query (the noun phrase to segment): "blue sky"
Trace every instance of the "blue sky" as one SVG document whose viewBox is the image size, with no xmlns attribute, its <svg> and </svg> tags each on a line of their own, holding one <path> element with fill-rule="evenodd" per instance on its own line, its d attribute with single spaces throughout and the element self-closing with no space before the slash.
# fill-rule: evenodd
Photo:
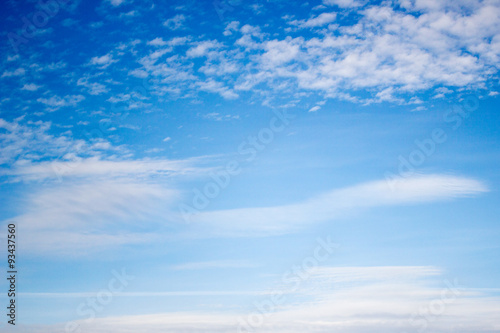
<svg viewBox="0 0 500 333">
<path fill-rule="evenodd" d="M 80 1 L 3 1 L 0 70 L 0 162 L 2 234 L 5 240 L 8 223 L 17 224 L 19 285 L 17 327 L 2 323 L 1 332 L 308 332 L 496 332 L 500 331 L 499 162 L 498 68 L 500 53 L 499 0 L 397 0 L 389 1 L 329 0 L 305 2 L 273 0 L 250 2 L 235 0 L 164 2 L 124 0 Z"/>
</svg>

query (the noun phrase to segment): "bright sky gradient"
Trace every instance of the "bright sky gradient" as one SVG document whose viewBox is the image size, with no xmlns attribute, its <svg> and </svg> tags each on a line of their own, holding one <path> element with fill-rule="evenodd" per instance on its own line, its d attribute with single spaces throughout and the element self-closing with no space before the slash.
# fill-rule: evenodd
<svg viewBox="0 0 500 333">
<path fill-rule="evenodd" d="M 17 223 L 19 287 L 17 326 L 0 323 L 0 332 L 114 332 L 272 332 L 279 333 L 310 332 L 500 332 L 500 179 L 499 128 L 500 0 L 393 0 L 253 1 L 231 0 L 200 1 L 76 0 L 22 1 L 4 0 L 1 13 L 0 102 L 0 216 L 3 254 L 8 223 Z M 7 280 L 0 282 L 2 307 L 7 304 Z"/>
</svg>

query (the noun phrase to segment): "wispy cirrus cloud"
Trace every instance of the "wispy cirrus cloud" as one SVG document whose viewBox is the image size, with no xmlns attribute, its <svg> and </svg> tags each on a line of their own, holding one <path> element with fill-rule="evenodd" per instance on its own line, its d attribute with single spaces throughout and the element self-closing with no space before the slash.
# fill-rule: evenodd
<svg viewBox="0 0 500 333">
<path fill-rule="evenodd" d="M 175 312 L 147 315 L 98 318 L 91 323 L 79 321 L 82 326 L 94 332 L 127 332 L 145 328 L 150 332 L 162 332 L 166 329 L 187 332 L 210 332 L 214 333 L 263 331 L 295 333 L 308 331 L 362 333 L 377 331 L 396 333 L 403 332 L 417 332 L 423 329 L 438 332 L 452 330 L 463 333 L 492 332 L 499 328 L 500 298 L 488 296 L 485 292 L 468 289 L 457 280 L 448 281 L 442 277 L 442 270 L 436 267 L 424 266 L 374 266 L 372 267 L 320 267 L 308 271 L 307 278 L 302 281 L 300 289 L 277 298 L 273 295 L 284 290 L 278 289 L 263 293 L 256 293 L 255 310 L 250 312 L 220 311 L 209 310 L 194 312 Z M 37 332 L 63 332 L 63 327 L 58 325 L 36 327 Z M 285 286 L 286 290 L 294 290 L 293 285 L 298 283 L 294 280 Z"/>
<path fill-rule="evenodd" d="M 175 190 L 157 184 L 143 183 L 128 181 L 88 181 L 84 184 L 72 183 L 66 183 L 41 190 L 33 190 L 33 194 L 27 196 L 24 200 L 24 213 L 15 218 L 16 222 L 25 229 L 25 238 L 30 245 L 25 248 L 29 253 L 41 255 L 50 253 L 57 256 L 62 253 L 66 256 L 81 256 L 128 244 L 143 244 L 157 239 L 161 236 L 153 232 L 159 227 L 157 217 L 166 213 L 166 209 L 178 195 Z"/>
<path fill-rule="evenodd" d="M 81 158 L 75 157 L 70 160 L 60 160 L 48 162 L 32 163 L 23 163 L 9 170 L 4 170 L 1 174 L 15 177 L 25 181 L 65 178 L 70 177 L 105 177 L 109 178 L 128 177 L 136 177 L 158 175 L 171 176 L 178 176 L 182 175 L 186 176 L 209 172 L 211 168 L 200 168 L 195 166 L 197 161 L 204 160 L 197 158 L 182 160 L 150 159 L 139 159 L 105 160 L 97 157 Z"/>
<path fill-rule="evenodd" d="M 436 175 L 418 175 L 405 178 L 393 188 L 385 181 L 373 181 L 341 189 L 337 189 L 295 204 L 272 207 L 265 207 L 243 208 L 195 213 L 189 215 L 190 220 L 209 234 L 241 236 L 282 234 L 295 231 L 309 224 L 331 221 L 369 208 L 398 205 L 414 204 L 452 199 L 477 195 L 488 191 L 487 186 L 480 181 L 464 177 L 434 174 Z"/>
<path fill-rule="evenodd" d="M 172 266 L 171 269 L 176 270 L 198 270 L 213 269 L 236 268 L 253 268 L 258 266 L 256 264 L 242 260 L 213 260 L 215 261 L 193 262 L 180 264 Z"/>
</svg>

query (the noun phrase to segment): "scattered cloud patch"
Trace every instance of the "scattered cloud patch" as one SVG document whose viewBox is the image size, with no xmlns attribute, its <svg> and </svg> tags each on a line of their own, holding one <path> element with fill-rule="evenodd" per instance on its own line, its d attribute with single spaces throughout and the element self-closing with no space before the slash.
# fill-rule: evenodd
<svg viewBox="0 0 500 333">
<path fill-rule="evenodd" d="M 113 57 L 109 52 L 108 54 L 101 56 L 92 57 L 89 64 L 98 66 L 102 69 L 104 69 L 106 68 L 113 63 L 117 62 L 119 60 L 113 59 Z"/>
<path fill-rule="evenodd" d="M 64 107 L 66 107 L 75 106 L 86 98 L 82 95 L 67 95 L 63 97 L 60 97 L 56 95 L 49 98 L 38 98 L 37 101 L 47 106 L 48 111 L 54 111 Z"/>
<path fill-rule="evenodd" d="M 105 0 L 112 5 L 112 6 L 117 7 L 127 2 L 126 0 Z"/>
<path fill-rule="evenodd" d="M 217 112 L 212 112 L 210 113 L 202 114 L 201 117 L 205 119 L 213 120 L 218 121 L 226 121 L 241 118 L 237 115 L 231 115 L 229 114 L 223 115 Z"/>
<path fill-rule="evenodd" d="M 147 43 L 148 45 L 157 46 L 163 46 L 167 45 L 167 41 L 166 43 L 161 37 L 158 37 L 152 40 Z"/>
<path fill-rule="evenodd" d="M 13 71 L 4 71 L 1 76 L 2 78 L 7 77 L 24 76 L 26 72 L 24 68 L 19 68 Z"/>
<path fill-rule="evenodd" d="M 331 6 L 335 5 L 341 8 L 350 8 L 363 7 L 366 2 L 367 1 L 357 0 L 323 0 L 323 4 L 328 5 L 326 6 Z"/>
<path fill-rule="evenodd" d="M 32 91 L 36 91 L 40 88 L 42 87 L 39 85 L 37 85 L 33 83 L 28 83 L 30 84 L 24 84 L 24 85 L 21 89 L 21 90 Z"/>
<path fill-rule="evenodd" d="M 332 22 L 335 21 L 336 17 L 336 13 L 323 13 L 315 17 L 313 17 L 307 20 L 296 20 L 289 22 L 289 24 L 299 26 L 297 27 L 306 28 L 314 28 L 318 27 L 323 26 Z"/>
<path fill-rule="evenodd" d="M 163 25 L 171 30 L 178 30 L 183 28 L 184 27 L 184 23 L 186 20 L 186 16 L 182 14 L 178 14 L 174 16 L 174 17 L 167 20 L 163 23 Z"/>
</svg>

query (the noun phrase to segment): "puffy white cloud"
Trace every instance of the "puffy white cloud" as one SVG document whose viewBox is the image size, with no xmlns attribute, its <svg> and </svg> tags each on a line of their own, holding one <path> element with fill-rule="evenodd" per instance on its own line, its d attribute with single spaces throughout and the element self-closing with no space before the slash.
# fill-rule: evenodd
<svg viewBox="0 0 500 333">
<path fill-rule="evenodd" d="M 177 30 L 183 28 L 183 25 L 186 20 L 186 16 L 182 14 L 178 14 L 171 18 L 166 20 L 163 24 L 166 27 L 172 30 Z"/>
<path fill-rule="evenodd" d="M 166 43 L 161 37 L 158 37 L 152 40 L 147 43 L 148 45 L 157 46 L 163 46 L 167 45 L 167 41 Z"/>
<path fill-rule="evenodd" d="M 232 35 L 234 31 L 237 31 L 240 23 L 237 21 L 233 21 L 228 24 L 227 24 L 223 33 L 224 36 L 228 36 Z"/>
<path fill-rule="evenodd" d="M 211 51 L 220 47 L 221 45 L 216 41 L 202 41 L 204 42 L 197 43 L 197 45 L 187 50 L 186 55 L 193 58 L 207 56 Z"/>
<path fill-rule="evenodd" d="M 300 51 L 300 47 L 303 42 L 303 38 L 296 38 L 294 39 L 288 38 L 282 41 L 274 40 L 266 42 L 264 48 L 265 52 L 262 56 L 262 62 L 263 66 L 273 68 L 277 65 L 281 65 L 289 62 L 293 60 L 298 56 Z"/>
<path fill-rule="evenodd" d="M 89 64 L 98 66 L 102 69 L 104 69 L 106 68 L 113 63 L 117 62 L 119 60 L 113 59 L 112 53 L 108 53 L 108 54 L 101 56 L 92 57 Z"/>
<path fill-rule="evenodd" d="M 347 23 L 328 7 L 317 8 L 308 19 L 293 20 L 289 16 L 283 17 L 289 27 L 279 27 L 274 32 L 270 26 L 254 26 L 234 21 L 227 23 L 220 39 L 190 36 L 172 36 L 169 40 L 158 37 L 153 38 L 142 47 L 131 50 L 131 54 L 136 57 L 139 68 L 128 67 L 128 75 L 140 78 L 148 77 L 152 95 L 174 98 L 197 98 L 200 91 L 208 91 L 230 99 L 237 97 L 239 91 L 252 91 L 267 100 L 272 95 L 315 93 L 322 98 L 335 98 L 364 103 L 384 102 L 407 103 L 418 93 L 439 87 L 456 88 L 483 88 L 491 83 L 492 76 L 497 70 L 500 57 L 500 36 L 495 24 L 500 18 L 500 5 L 494 1 L 471 2 L 467 0 L 434 2 L 424 1 L 399 1 L 400 8 L 389 2 L 367 6 L 362 1 L 346 0 L 325 0 L 323 4 L 357 10 L 357 15 Z M 102 69 L 117 61 L 123 50 L 114 50 L 104 55 L 93 57 L 89 63 Z M 187 16 L 178 14 L 164 23 L 173 30 L 182 28 Z M 92 95 L 106 92 L 99 82 L 88 88 Z M 308 28 L 312 34 L 300 35 L 302 30 L 296 28 Z M 288 37 L 278 37 L 282 31 L 287 32 Z M 436 93 L 436 98 L 443 97 L 443 93 Z"/>
</svg>

